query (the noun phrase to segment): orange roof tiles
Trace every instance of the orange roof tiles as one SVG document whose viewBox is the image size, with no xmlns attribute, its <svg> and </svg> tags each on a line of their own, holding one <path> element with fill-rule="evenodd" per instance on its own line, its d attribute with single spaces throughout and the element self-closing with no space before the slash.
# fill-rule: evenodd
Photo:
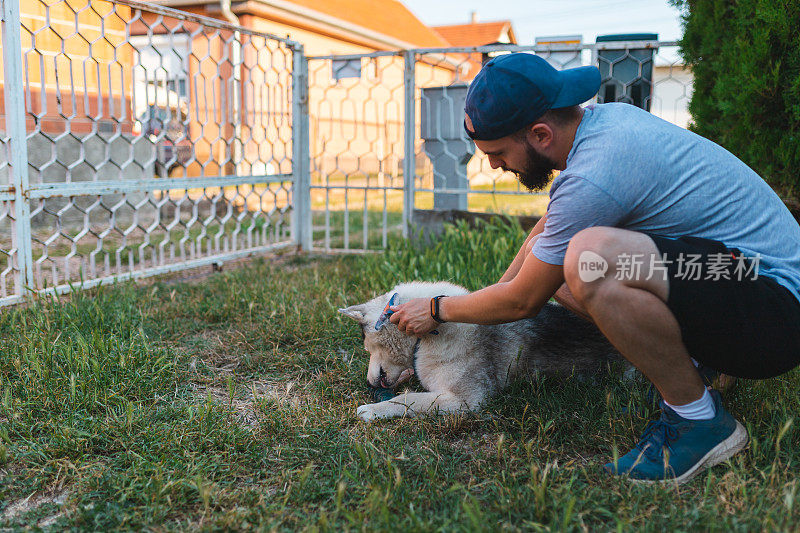
<svg viewBox="0 0 800 533">
<path fill-rule="evenodd" d="M 492 22 L 463 24 L 456 25 L 436 26 L 433 29 L 440 35 L 452 46 L 477 46 L 489 44 L 499 41 L 504 31 L 508 30 L 510 39 L 512 44 L 517 43 L 509 20 Z"/>
<path fill-rule="evenodd" d="M 320 12 L 409 43 L 417 46 L 430 47 L 443 47 L 448 46 L 448 42 L 432 29 L 424 24 L 399 1 L 395 0 L 292 0 L 296 4 Z"/>
</svg>

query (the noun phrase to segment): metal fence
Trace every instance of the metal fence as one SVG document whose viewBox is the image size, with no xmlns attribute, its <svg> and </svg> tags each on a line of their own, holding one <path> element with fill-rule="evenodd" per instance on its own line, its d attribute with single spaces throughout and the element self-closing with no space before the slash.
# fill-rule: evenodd
<svg viewBox="0 0 800 533">
<path fill-rule="evenodd" d="M 302 242 L 297 185 L 303 180 L 302 149 L 308 144 L 301 116 L 306 112 L 303 49 L 298 43 L 204 17 L 129 0 L 26 0 L 21 14 L 18 0 L 2 1 L 3 91 L 0 113 L 0 304 L 16 303 L 32 292 L 66 292 L 76 285 L 87 287 L 119 279 L 138 277 L 227 260 Z"/>
<path fill-rule="evenodd" d="M 688 121 L 687 107 L 692 88 L 691 74 L 679 60 L 676 42 L 628 41 L 591 44 L 561 44 L 525 46 L 497 45 L 478 47 L 424 49 L 351 55 L 318 56 L 309 58 L 311 201 L 313 216 L 313 248 L 328 251 L 364 251 L 384 248 L 390 235 L 407 235 L 419 210 L 461 209 L 510 214 L 543 213 L 546 208 L 547 193 L 532 194 L 521 187 L 513 174 L 494 169 L 462 131 L 463 104 L 467 86 L 484 62 L 495 55 L 512 52 L 537 53 L 559 69 L 592 64 L 601 68 L 602 87 L 595 101 L 622 101 L 643 107 L 666 120 L 685 127 Z"/>
<path fill-rule="evenodd" d="M 487 58 L 507 52 L 537 53 L 559 68 L 595 63 L 604 75 L 598 101 L 628 101 L 683 126 L 687 121 L 686 106 L 691 94 L 691 76 L 678 61 L 676 43 L 651 41 L 586 44 L 423 49 L 307 58 L 300 43 L 193 14 L 131 0 L 26 0 L 21 14 L 18 0 L 3 0 L 1 93 L 0 98 L 0 305 L 18 302 L 33 293 L 52 293 L 214 263 L 288 246 L 311 250 L 358 252 L 383 249 L 394 236 L 407 236 L 419 210 L 465 209 L 513 214 L 544 211 L 547 197 L 526 192 L 512 175 L 494 169 L 461 130 L 465 89 Z"/>
</svg>

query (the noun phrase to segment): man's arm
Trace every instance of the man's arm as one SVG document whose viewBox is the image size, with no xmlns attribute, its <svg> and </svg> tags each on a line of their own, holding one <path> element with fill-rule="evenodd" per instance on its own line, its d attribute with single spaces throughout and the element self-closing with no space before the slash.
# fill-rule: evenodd
<svg viewBox="0 0 800 533">
<path fill-rule="evenodd" d="M 485 324 L 496 324 L 509 322 L 535 316 L 564 282 L 563 266 L 546 263 L 538 259 L 535 255 L 528 253 L 518 273 L 511 281 L 498 283 L 464 296 L 448 297 L 440 300 L 440 317 L 446 321 Z"/>
<path fill-rule="evenodd" d="M 536 237 L 543 232 L 545 226 L 547 215 L 545 214 L 532 229 L 520 249 L 504 274 L 497 283 L 501 283 L 511 281 L 519 272 L 527 255 L 530 255 L 530 249 Z"/>
<path fill-rule="evenodd" d="M 536 315 L 549 299 L 564 282 L 563 266 L 545 263 L 532 254 L 527 254 L 518 273 L 511 281 L 498 283 L 467 295 L 447 297 L 440 300 L 439 316 L 446 321 L 482 324 L 494 324 L 505 323 Z M 430 301 L 426 299 L 416 299 L 392 308 L 396 312 L 390 316 L 391 322 L 396 323 L 400 330 L 410 335 L 422 335 L 436 328 L 437 324 L 430 315 Z"/>
</svg>

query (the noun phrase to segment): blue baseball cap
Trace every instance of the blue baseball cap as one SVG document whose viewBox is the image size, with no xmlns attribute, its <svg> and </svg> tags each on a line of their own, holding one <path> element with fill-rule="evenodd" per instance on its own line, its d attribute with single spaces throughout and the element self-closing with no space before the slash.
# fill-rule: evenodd
<svg viewBox="0 0 800 533">
<path fill-rule="evenodd" d="M 548 110 L 576 105 L 591 99 L 599 90 L 601 79 L 600 70 L 592 65 L 559 71 L 541 57 L 528 53 L 513 53 L 497 56 L 486 63 L 471 83 L 466 96 L 464 129 L 471 138 L 477 140 L 494 140 L 509 135 L 534 122 Z"/>
</svg>

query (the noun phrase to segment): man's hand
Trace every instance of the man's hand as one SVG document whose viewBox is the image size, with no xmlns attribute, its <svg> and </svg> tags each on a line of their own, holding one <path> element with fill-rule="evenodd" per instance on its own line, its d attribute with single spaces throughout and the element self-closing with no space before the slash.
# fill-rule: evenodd
<svg viewBox="0 0 800 533">
<path fill-rule="evenodd" d="M 401 305 L 389 307 L 393 312 L 389 319 L 393 323 L 397 325 L 400 331 L 409 335 L 420 337 L 437 328 L 438 324 L 430 315 L 430 299 L 421 298 L 417 298 Z"/>
<path fill-rule="evenodd" d="M 441 300 L 439 311 L 442 319 L 451 322 L 482 324 L 497 324 L 511 322 L 535 315 L 564 282 L 563 266 L 545 263 L 532 254 L 528 252 L 518 273 L 509 282 L 501 282 L 465 295 L 447 297 Z M 438 324 L 430 315 L 430 299 L 423 298 L 412 300 L 402 305 L 390 307 L 394 313 L 390 317 L 391 322 L 397 325 L 399 330 L 407 334 L 419 337 L 437 328 Z"/>
</svg>

